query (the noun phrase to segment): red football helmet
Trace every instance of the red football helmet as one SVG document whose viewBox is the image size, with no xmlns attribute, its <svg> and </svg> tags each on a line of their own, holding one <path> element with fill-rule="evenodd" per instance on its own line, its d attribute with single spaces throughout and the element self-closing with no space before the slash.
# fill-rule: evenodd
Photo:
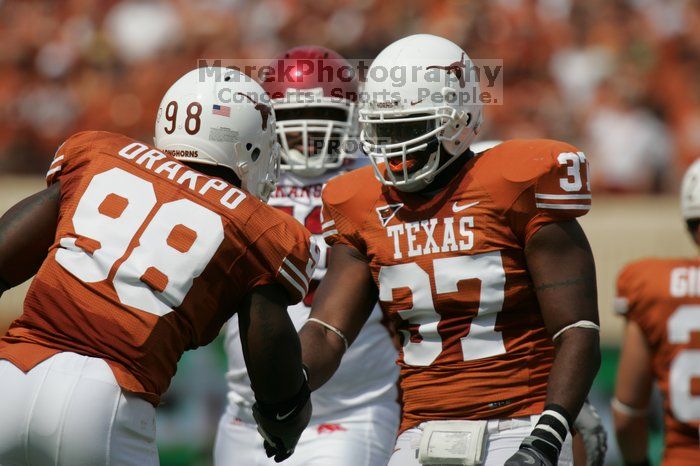
<svg viewBox="0 0 700 466">
<path fill-rule="evenodd" d="M 347 155 L 346 148 L 349 138 L 356 136 L 356 103 L 358 99 L 358 83 L 353 66 L 335 51 L 319 46 L 299 46 L 289 50 L 274 60 L 264 76 L 262 86 L 270 96 L 277 120 L 276 126 L 282 150 L 282 160 L 281 169 L 294 172 L 302 176 L 318 176 L 327 170 L 339 168 Z"/>
</svg>

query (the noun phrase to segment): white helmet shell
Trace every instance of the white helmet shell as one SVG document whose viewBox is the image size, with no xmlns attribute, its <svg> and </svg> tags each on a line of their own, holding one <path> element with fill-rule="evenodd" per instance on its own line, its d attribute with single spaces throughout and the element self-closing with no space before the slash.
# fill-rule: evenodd
<svg viewBox="0 0 700 466">
<path fill-rule="evenodd" d="M 478 100 L 481 93 L 476 74 L 472 72 L 472 62 L 464 51 L 451 41 L 434 35 L 419 34 L 403 38 L 386 47 L 377 57 L 368 71 L 363 94 L 364 101 L 359 113 L 360 139 L 364 150 L 370 157 L 375 168 L 375 174 L 382 183 L 404 191 L 417 191 L 428 185 L 435 177 L 466 150 L 474 139 L 482 122 L 482 104 Z M 425 125 L 424 129 L 413 137 L 400 140 L 384 140 L 381 133 L 390 125 L 403 125 Z M 434 145 L 436 149 L 430 154 L 425 164 L 414 172 L 409 172 L 406 163 L 410 154 L 431 150 Z M 378 165 L 382 162 L 386 163 L 392 160 L 402 162 L 403 170 L 400 174 Z M 402 76 L 400 84 L 392 76 Z"/>
<path fill-rule="evenodd" d="M 685 220 L 696 219 L 700 219 L 700 160 L 696 160 L 686 171 L 683 178 L 681 186 L 681 212 Z"/>
<path fill-rule="evenodd" d="M 274 112 L 262 87 L 246 75 L 235 70 L 214 67 L 196 69 L 187 73 L 172 85 L 162 99 L 156 120 L 154 143 L 157 148 L 172 155 L 177 159 L 190 163 L 224 166 L 232 170 L 241 181 L 242 188 L 265 202 L 275 188 L 279 175 L 279 145 L 276 140 Z"/>
</svg>

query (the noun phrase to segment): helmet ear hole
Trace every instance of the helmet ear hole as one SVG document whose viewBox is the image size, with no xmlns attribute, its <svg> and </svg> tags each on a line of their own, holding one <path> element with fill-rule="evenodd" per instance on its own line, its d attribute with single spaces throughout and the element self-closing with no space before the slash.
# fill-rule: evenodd
<svg viewBox="0 0 700 466">
<path fill-rule="evenodd" d="M 253 162 L 256 162 L 259 157 L 261 153 L 260 149 L 256 147 L 252 152 L 251 154 L 251 158 Z"/>
<path fill-rule="evenodd" d="M 246 150 L 249 151 L 252 149 L 252 145 L 251 143 L 247 143 L 246 146 Z"/>
</svg>

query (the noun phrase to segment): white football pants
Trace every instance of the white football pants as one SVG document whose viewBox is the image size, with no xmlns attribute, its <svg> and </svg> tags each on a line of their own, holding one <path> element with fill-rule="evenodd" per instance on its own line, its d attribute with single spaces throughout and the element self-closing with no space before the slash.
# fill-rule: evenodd
<svg viewBox="0 0 700 466">
<path fill-rule="evenodd" d="M 517 451 L 523 439 L 530 434 L 540 416 L 531 416 L 512 419 L 500 419 L 488 420 L 486 432 L 485 456 L 482 466 L 503 466 L 506 460 Z M 423 429 L 419 426 L 407 430 L 398 437 L 394 451 L 388 466 L 420 466 L 418 459 L 418 452 L 421 440 Z M 558 466 L 573 466 L 572 437 L 568 434 L 559 459 Z"/>
<path fill-rule="evenodd" d="M 398 405 L 394 403 L 355 409 L 347 415 L 321 421 L 314 419 L 303 433 L 293 455 L 283 462 L 284 466 L 386 466 L 395 443 L 399 419 Z M 214 452 L 214 466 L 270 466 L 278 464 L 265 455 L 262 437 L 258 434 L 255 422 L 244 411 L 231 406 L 220 420 Z"/>
<path fill-rule="evenodd" d="M 155 409 L 150 403 L 136 396 L 124 393 L 117 384 L 110 368 L 103 360 L 70 353 L 59 353 L 38 365 L 26 374 L 7 360 L 0 360 L 0 466 L 157 466 L 159 462 L 155 438 Z"/>
</svg>

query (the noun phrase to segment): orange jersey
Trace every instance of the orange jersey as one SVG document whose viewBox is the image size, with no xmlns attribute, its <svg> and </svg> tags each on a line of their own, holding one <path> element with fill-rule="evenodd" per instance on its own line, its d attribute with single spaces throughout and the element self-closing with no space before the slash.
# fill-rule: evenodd
<svg viewBox="0 0 700 466">
<path fill-rule="evenodd" d="M 58 352 L 72 352 L 105 359 L 123 389 L 139 394 L 156 405 L 167 388 L 183 352 L 211 342 L 235 311 L 240 300 L 256 286 L 277 283 L 285 287 L 295 303 L 304 297 L 315 262 L 311 259 L 309 233 L 293 219 L 220 179 L 208 177 L 184 165 L 173 158 L 128 137 L 105 132 L 84 132 L 71 137 L 59 149 L 46 178 L 49 185 L 60 182 L 60 211 L 55 241 L 26 295 L 24 311 L 0 342 L 0 355 L 25 371 Z"/>
<path fill-rule="evenodd" d="M 404 339 L 399 361 L 403 396 L 402 431 L 428 420 L 505 418 L 540 413 L 544 405 L 548 377 L 554 354 L 551 337 L 546 331 L 525 260 L 524 247 L 531 236 L 548 223 L 568 220 L 586 214 L 591 204 L 585 155 L 570 145 L 550 140 L 516 140 L 503 143 L 469 160 L 446 187 L 432 198 L 402 192 L 380 185 L 369 167 L 332 179 L 324 190 L 324 235 L 328 244 L 344 244 L 357 249 L 369 262 L 384 312 L 395 322 Z"/>
<path fill-rule="evenodd" d="M 617 285 L 616 311 L 637 324 L 643 332 L 652 350 L 652 371 L 664 399 L 665 448 L 663 465 L 669 466 L 700 465 L 700 259 L 691 259 L 647 259 L 630 264 L 620 274 Z"/>
</svg>

